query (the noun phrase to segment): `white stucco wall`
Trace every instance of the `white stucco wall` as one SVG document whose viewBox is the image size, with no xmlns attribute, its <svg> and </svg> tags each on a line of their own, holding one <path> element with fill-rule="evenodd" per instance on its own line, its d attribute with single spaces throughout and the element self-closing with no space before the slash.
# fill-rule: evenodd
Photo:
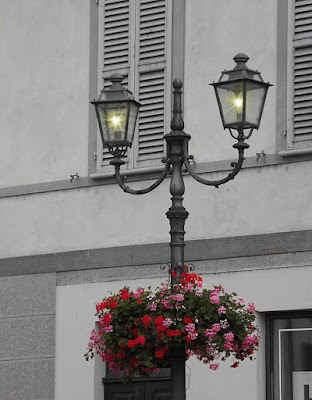
<svg viewBox="0 0 312 400">
<path fill-rule="evenodd" d="M 81 175 L 87 175 L 89 76 L 90 0 L 24 0 L 12 1 L 0 0 L 0 57 L 1 61 L 0 78 L 0 124 L 1 136 L 0 157 L 1 161 L 0 176 L 0 187 L 20 185 L 69 178 L 70 174 L 77 172 Z"/>
<path fill-rule="evenodd" d="M 57 287 L 56 328 L 56 400 L 62 400 L 66 398 L 98 400 L 102 397 L 101 377 L 103 377 L 103 366 L 93 361 L 86 362 L 83 357 L 89 337 L 89 333 L 95 324 L 94 311 L 95 304 L 107 295 L 109 291 L 115 292 L 126 285 L 135 288 L 140 285 L 144 286 L 157 285 L 160 280 L 145 280 L 109 282 Z M 243 297 L 249 302 L 254 302 L 259 311 L 304 309 L 310 307 L 312 300 L 312 293 L 310 289 L 310 283 L 312 276 L 311 266 L 301 268 L 289 268 L 210 275 L 204 275 L 204 283 L 206 287 L 210 287 L 214 284 L 222 284 L 227 291 L 234 291 Z M 263 339 L 255 362 L 244 361 L 239 368 L 234 370 L 223 364 L 217 371 L 212 371 L 195 359 L 188 360 L 186 372 L 190 378 L 187 393 L 187 399 L 206 400 L 209 392 L 209 398 L 223 400 L 232 398 L 261 400 L 265 400 L 265 383 L 264 342 Z M 264 336 L 263 317 L 259 313 L 259 323 Z"/>
<path fill-rule="evenodd" d="M 132 196 L 124 193 L 117 185 L 95 187 L 0 199 L 1 257 L 8 257 L 86 249 L 163 242 L 169 242 L 169 223 L 165 214 L 171 204 L 169 190 L 169 180 L 165 180 L 160 187 L 150 194 L 142 196 Z M 233 181 L 217 189 L 201 185 L 187 176 L 186 181 L 185 206 L 190 214 L 186 222 L 186 239 L 214 238 L 312 229 L 312 207 L 310 183 L 311 171 L 310 161 L 301 163 L 243 170 Z M 147 185 L 143 181 L 140 186 Z"/>
</svg>

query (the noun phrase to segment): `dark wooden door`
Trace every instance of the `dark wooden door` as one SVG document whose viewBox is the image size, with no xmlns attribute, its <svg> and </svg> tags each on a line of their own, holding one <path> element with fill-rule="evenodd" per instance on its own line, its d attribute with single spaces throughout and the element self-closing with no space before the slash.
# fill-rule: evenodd
<svg viewBox="0 0 312 400">
<path fill-rule="evenodd" d="M 125 384 L 120 382 L 108 382 L 104 383 L 104 400 L 170 400 L 170 380 L 153 380 L 151 381 L 137 381 Z"/>
</svg>

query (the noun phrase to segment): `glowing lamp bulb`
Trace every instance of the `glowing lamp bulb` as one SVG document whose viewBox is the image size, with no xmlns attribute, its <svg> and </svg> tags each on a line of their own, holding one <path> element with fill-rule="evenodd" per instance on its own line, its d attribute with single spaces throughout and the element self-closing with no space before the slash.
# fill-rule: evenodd
<svg viewBox="0 0 312 400">
<path fill-rule="evenodd" d="M 242 107 L 243 103 L 243 102 L 242 98 L 238 97 L 239 98 L 235 98 L 234 103 L 236 108 L 239 109 Z"/>
<path fill-rule="evenodd" d="M 120 121 L 120 117 L 118 116 L 113 116 L 111 120 L 113 125 L 116 127 L 119 125 Z"/>
</svg>

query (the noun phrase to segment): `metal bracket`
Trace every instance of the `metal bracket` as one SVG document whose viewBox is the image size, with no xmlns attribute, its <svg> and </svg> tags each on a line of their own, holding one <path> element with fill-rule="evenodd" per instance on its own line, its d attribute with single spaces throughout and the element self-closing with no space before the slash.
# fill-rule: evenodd
<svg viewBox="0 0 312 400">
<path fill-rule="evenodd" d="M 260 157 L 263 156 L 265 156 L 265 154 L 264 150 L 261 150 L 261 152 L 256 153 L 257 157 L 256 161 L 258 162 Z"/>
<path fill-rule="evenodd" d="M 70 183 L 72 183 L 75 177 L 76 178 L 77 178 L 78 180 L 79 176 L 77 172 L 75 174 L 71 174 L 70 176 L 71 180 L 70 178 Z"/>
</svg>

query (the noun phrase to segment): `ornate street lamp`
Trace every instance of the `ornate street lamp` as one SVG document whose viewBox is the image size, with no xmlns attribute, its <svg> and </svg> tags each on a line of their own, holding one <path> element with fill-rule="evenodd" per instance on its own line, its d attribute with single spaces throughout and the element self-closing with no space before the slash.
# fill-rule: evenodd
<svg viewBox="0 0 312 400">
<path fill-rule="evenodd" d="M 258 129 L 262 114 L 268 88 L 270 84 L 264 82 L 259 72 L 251 70 L 245 65 L 249 58 L 244 53 L 239 53 L 233 58 L 237 65 L 233 70 L 223 71 L 218 83 L 213 83 L 224 128 L 228 128 L 232 136 L 237 142 L 232 146 L 238 150 L 238 161 L 231 164 L 231 169 L 227 176 L 219 180 L 207 180 L 198 175 L 193 169 L 189 161 L 192 157 L 188 151 L 188 143 L 191 137 L 183 131 L 184 127 L 181 102 L 182 88 L 182 82 L 178 79 L 174 80 L 173 117 L 171 123 L 171 132 L 163 136 L 167 143 L 167 152 L 164 169 L 157 180 L 151 185 L 143 189 L 135 190 L 126 185 L 120 173 L 120 166 L 125 163 L 121 158 L 126 152 L 127 147 L 131 147 L 138 111 L 139 103 L 135 102 L 131 93 L 121 86 L 122 77 L 118 74 L 110 78 L 114 85 L 108 90 L 102 90 L 99 100 L 92 102 L 95 106 L 103 144 L 115 158 L 109 163 L 115 166 L 115 177 L 118 184 L 126 193 L 137 195 L 148 193 L 157 187 L 165 178 L 171 168 L 171 178 L 170 189 L 172 204 L 166 214 L 170 224 L 171 271 L 176 271 L 177 278 L 172 277 L 173 283 L 179 282 L 180 276 L 184 269 L 184 233 L 185 221 L 189 215 L 183 205 L 183 196 L 185 189 L 182 170 L 184 164 L 187 171 L 194 179 L 203 184 L 217 187 L 233 179 L 241 169 L 244 158 L 244 150 L 250 146 L 244 141 L 251 136 L 253 129 Z M 175 351 L 171 358 L 172 382 L 172 400 L 185 400 L 185 350 L 182 348 Z M 232 129 L 237 130 L 237 135 L 233 134 Z M 246 130 L 250 131 L 245 135 Z M 228 79 L 224 80 L 227 75 Z"/>
<path fill-rule="evenodd" d="M 104 148 L 108 147 L 109 151 L 113 156 L 120 157 L 126 154 L 127 148 L 132 146 L 132 144 L 138 112 L 140 104 L 134 100 L 132 93 L 128 90 L 124 89 L 121 83 L 124 77 L 118 74 L 115 74 L 109 78 L 112 83 L 111 87 L 107 90 L 102 90 L 98 99 L 91 104 L 94 104 Z"/>
<path fill-rule="evenodd" d="M 221 117 L 224 129 L 235 129 L 239 132 L 248 128 L 252 132 L 253 129 L 258 129 L 259 127 L 268 88 L 270 84 L 263 81 L 260 72 L 249 69 L 245 63 L 250 59 L 245 53 L 239 53 L 233 58 L 237 64 L 235 68 L 231 70 L 223 71 L 218 83 L 213 83 L 219 107 Z M 223 79 L 227 76 L 227 80 Z"/>
</svg>

